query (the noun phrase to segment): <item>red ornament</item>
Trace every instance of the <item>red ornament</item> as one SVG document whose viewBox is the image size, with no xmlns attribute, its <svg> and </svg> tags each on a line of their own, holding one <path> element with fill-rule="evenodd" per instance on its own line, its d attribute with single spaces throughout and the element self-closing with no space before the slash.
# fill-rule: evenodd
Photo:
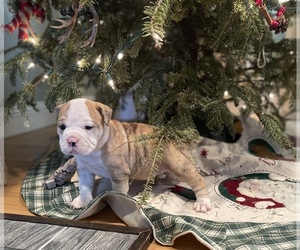
<svg viewBox="0 0 300 250">
<path fill-rule="evenodd" d="M 263 0 L 256 0 L 255 3 L 257 6 L 260 5 L 262 5 Z"/>
<path fill-rule="evenodd" d="M 289 23 L 289 19 L 284 16 L 285 8 L 281 6 L 277 12 L 276 17 L 275 19 L 272 18 L 268 12 L 266 5 L 262 2 L 262 3 L 263 4 L 259 5 L 259 9 L 267 22 L 269 26 L 269 30 L 271 31 L 274 30 L 275 32 L 275 34 L 282 33 L 286 32 Z"/>
<path fill-rule="evenodd" d="M 285 7 L 280 7 L 277 12 L 276 15 L 277 16 L 282 16 L 286 10 Z"/>
<path fill-rule="evenodd" d="M 276 20 L 272 20 L 271 25 L 271 29 L 275 29 L 279 24 Z"/>
<path fill-rule="evenodd" d="M 36 18 L 39 22 L 43 22 L 45 20 L 45 16 L 44 9 L 38 4 L 32 3 L 31 1 L 25 0 L 20 0 L 19 3 L 18 10 L 11 22 L 5 25 L 4 28 L 9 34 L 13 33 L 16 29 L 20 29 L 19 30 L 18 38 L 22 40 L 27 40 L 28 38 L 28 31 L 30 24 L 30 20 L 32 16 L 36 16 Z"/>
</svg>

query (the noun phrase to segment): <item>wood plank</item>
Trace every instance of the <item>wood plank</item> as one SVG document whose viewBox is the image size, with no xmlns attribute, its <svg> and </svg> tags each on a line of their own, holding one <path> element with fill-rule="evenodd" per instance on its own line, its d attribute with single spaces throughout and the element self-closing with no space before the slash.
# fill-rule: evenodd
<svg viewBox="0 0 300 250">
<path fill-rule="evenodd" d="M 149 229 L 145 229 L 132 227 L 118 226 L 88 222 L 64 220 L 62 219 L 52 219 L 43 217 L 27 216 L 23 216 L 12 214 L 4 214 L 5 240 L 5 247 L 23 249 L 79 249 L 122 249 L 126 250 L 131 248 L 134 249 L 146 249 L 152 240 L 151 236 L 153 232 Z"/>
<path fill-rule="evenodd" d="M 30 216 L 14 214 L 10 214 L 6 213 L 2 214 L 0 212 L 0 217 L 5 219 L 8 220 L 28 222 L 43 224 L 55 225 L 73 227 L 88 229 L 92 229 L 106 231 L 118 232 L 123 233 L 138 234 L 148 229 L 145 228 L 131 227 L 123 225 L 116 225 L 104 223 L 102 222 L 94 223 L 90 221 L 76 220 L 58 219 L 39 216 Z"/>
</svg>

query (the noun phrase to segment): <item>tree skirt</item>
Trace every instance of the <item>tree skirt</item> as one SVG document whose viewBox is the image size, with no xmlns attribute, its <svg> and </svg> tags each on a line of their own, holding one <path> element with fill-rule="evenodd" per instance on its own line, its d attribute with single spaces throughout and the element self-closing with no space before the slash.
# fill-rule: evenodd
<svg viewBox="0 0 300 250">
<path fill-rule="evenodd" d="M 248 146 L 250 142 L 243 137 L 236 143 L 219 142 L 207 139 L 202 147 L 197 149 L 199 158 L 204 162 L 204 167 L 199 170 L 206 180 L 213 206 L 212 210 L 206 213 L 197 213 L 193 211 L 194 195 L 185 183 L 180 183 L 176 186 L 156 185 L 147 205 L 140 206 L 136 199 L 138 192 L 142 190 L 142 186 L 139 182 L 131 186 L 129 196 L 110 191 L 97 195 L 93 201 L 84 209 L 73 209 L 70 204 L 78 194 L 78 181 L 75 176 L 67 183 L 52 189 L 44 189 L 43 185 L 59 167 L 68 160 L 58 149 L 49 154 L 48 158 L 33 169 L 26 176 L 21 189 L 21 194 L 31 212 L 38 215 L 73 220 L 78 220 L 100 212 L 107 204 L 129 226 L 148 228 L 152 228 L 155 239 L 163 245 L 172 245 L 178 236 L 191 233 L 203 244 L 212 249 L 297 249 L 297 218 L 296 199 L 300 196 L 297 188 L 299 163 L 295 161 L 286 161 L 257 157 L 248 153 L 245 149 L 245 142 Z M 277 146 L 264 137 L 264 139 L 273 150 Z M 258 137 L 252 137 L 252 141 Z M 101 183 L 101 178 L 97 183 Z"/>
</svg>

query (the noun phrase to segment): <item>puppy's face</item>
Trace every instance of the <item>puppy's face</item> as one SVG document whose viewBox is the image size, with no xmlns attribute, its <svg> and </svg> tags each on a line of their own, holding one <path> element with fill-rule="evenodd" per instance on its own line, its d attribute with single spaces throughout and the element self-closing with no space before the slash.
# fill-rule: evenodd
<svg viewBox="0 0 300 250">
<path fill-rule="evenodd" d="M 58 116 L 57 125 L 57 130 L 60 140 L 60 148 L 65 155 L 89 155 L 97 149 L 100 149 L 108 139 L 109 131 L 109 124 L 112 114 L 112 110 L 108 107 L 100 103 L 81 98 L 79 99 L 75 99 L 68 102 L 57 107 L 56 111 Z"/>
</svg>

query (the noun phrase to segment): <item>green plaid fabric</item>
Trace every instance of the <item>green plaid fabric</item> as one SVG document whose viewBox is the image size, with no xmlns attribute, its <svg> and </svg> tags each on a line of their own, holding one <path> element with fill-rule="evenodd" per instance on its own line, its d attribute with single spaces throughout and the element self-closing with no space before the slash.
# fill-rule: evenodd
<svg viewBox="0 0 300 250">
<path fill-rule="evenodd" d="M 157 241 L 164 245 L 172 245 L 176 237 L 188 232 L 193 233 L 198 240 L 212 249 L 216 249 L 229 250 L 233 249 L 238 250 L 265 250 L 288 249 L 297 249 L 297 226 L 296 222 L 282 223 L 244 223 L 226 222 L 226 223 L 204 220 L 188 216 L 176 216 L 171 214 L 165 213 L 150 206 L 143 206 L 143 212 L 150 222 L 152 226 L 154 235 Z M 28 173 L 22 185 L 21 194 L 31 212 L 38 215 L 56 218 L 63 218 L 73 220 L 86 212 L 94 203 L 100 199 L 103 194 L 95 198 L 93 202 L 85 209 L 73 209 L 70 205 L 71 201 L 78 196 L 78 188 L 72 183 L 68 183 L 60 187 L 48 190 L 43 188 L 43 184 L 53 173 L 58 168 L 68 160 L 59 150 L 56 150 L 46 159 Z M 133 198 L 128 197 L 130 201 Z"/>
<path fill-rule="evenodd" d="M 55 170 L 65 163 L 68 159 L 59 150 L 55 150 L 35 168 L 29 171 L 23 182 L 21 189 L 21 194 L 29 210 L 33 213 L 38 215 L 51 217 L 54 218 L 63 218 L 72 220 L 79 216 L 83 211 L 85 209 L 73 209 L 70 205 L 71 201 L 78 196 L 78 188 L 71 182 L 59 187 L 52 189 L 43 189 L 43 183 L 48 180 Z"/>
<path fill-rule="evenodd" d="M 187 232 L 193 233 L 199 240 L 205 244 L 209 244 L 212 249 L 233 249 L 238 250 L 247 249 L 264 250 L 287 249 L 296 249 L 297 238 L 296 235 L 297 227 L 296 222 L 288 223 L 242 223 L 228 222 L 224 223 L 205 220 L 187 216 L 177 216 L 162 212 L 156 209 L 149 207 L 144 207 L 145 214 L 151 222 L 153 226 L 155 238 L 162 244 L 171 245 L 175 237 Z"/>
</svg>

